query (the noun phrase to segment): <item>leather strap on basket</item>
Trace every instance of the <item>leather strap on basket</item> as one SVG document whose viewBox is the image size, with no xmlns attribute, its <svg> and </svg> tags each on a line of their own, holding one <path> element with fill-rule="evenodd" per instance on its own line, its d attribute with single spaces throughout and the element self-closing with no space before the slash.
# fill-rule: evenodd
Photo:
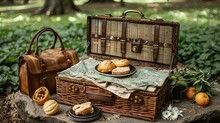
<svg viewBox="0 0 220 123">
<path fill-rule="evenodd" d="M 122 28 L 121 41 L 121 48 L 122 58 L 125 58 L 126 52 L 126 38 L 127 26 L 127 22 L 123 22 L 122 24 Z"/>
<path fill-rule="evenodd" d="M 101 43 L 101 50 L 102 54 L 105 54 L 106 50 L 106 25 L 107 21 L 106 20 L 102 20 L 102 30 Z"/>
<path fill-rule="evenodd" d="M 153 61 L 156 62 L 158 58 L 159 50 L 159 38 L 160 26 L 159 25 L 155 25 L 154 30 L 154 38 L 153 51 Z"/>
</svg>

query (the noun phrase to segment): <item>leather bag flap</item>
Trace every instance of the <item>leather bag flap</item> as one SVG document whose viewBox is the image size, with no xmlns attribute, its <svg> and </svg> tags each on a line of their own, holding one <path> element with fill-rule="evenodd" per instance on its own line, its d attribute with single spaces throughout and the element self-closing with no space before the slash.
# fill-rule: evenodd
<svg viewBox="0 0 220 123">
<path fill-rule="evenodd" d="M 28 69 L 30 73 L 34 74 L 38 74 L 51 71 L 60 70 L 70 67 L 71 65 L 76 63 L 78 62 L 78 58 L 77 56 L 73 56 L 74 51 L 65 49 L 65 55 L 62 53 L 61 48 L 57 48 L 55 49 L 48 49 L 44 51 L 39 54 L 39 57 L 34 56 L 33 54 L 29 55 L 24 55 L 19 58 L 25 60 Z M 68 63 L 68 59 L 70 60 Z M 44 64 L 43 66 L 41 65 Z M 75 57 L 77 58 L 74 58 Z M 43 60 L 40 60 L 41 59 Z M 21 61 L 20 62 L 21 64 Z"/>
</svg>

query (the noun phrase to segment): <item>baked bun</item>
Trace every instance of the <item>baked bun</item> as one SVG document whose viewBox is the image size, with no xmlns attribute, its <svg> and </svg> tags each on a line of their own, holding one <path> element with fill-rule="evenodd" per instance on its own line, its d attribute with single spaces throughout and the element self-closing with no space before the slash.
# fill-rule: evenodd
<svg viewBox="0 0 220 123">
<path fill-rule="evenodd" d="M 118 59 L 114 59 L 112 60 L 111 60 L 114 64 L 120 60 Z"/>
<path fill-rule="evenodd" d="M 116 67 L 116 68 L 112 70 L 112 74 L 115 75 L 119 75 L 126 74 L 130 72 L 130 67 Z"/>
<path fill-rule="evenodd" d="M 75 110 L 75 114 L 78 115 L 85 115 L 89 114 L 93 112 L 93 108 L 91 102 L 86 102 L 86 103 L 74 105 L 72 109 L 73 109 L 74 112 Z"/>
<path fill-rule="evenodd" d="M 98 71 L 104 73 L 111 73 L 111 71 L 115 68 L 116 68 L 115 64 L 110 60 L 105 60 L 99 64 L 97 68 Z"/>
<path fill-rule="evenodd" d="M 118 67 L 122 67 L 127 66 L 130 64 L 128 60 L 129 59 L 122 59 L 120 60 L 114 60 L 114 64 Z"/>
</svg>

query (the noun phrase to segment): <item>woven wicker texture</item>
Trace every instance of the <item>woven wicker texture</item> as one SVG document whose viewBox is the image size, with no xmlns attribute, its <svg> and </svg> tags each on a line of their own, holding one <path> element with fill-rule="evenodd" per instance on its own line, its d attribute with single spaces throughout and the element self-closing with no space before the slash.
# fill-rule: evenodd
<svg viewBox="0 0 220 123">
<path fill-rule="evenodd" d="M 135 39 L 140 38 L 145 41 L 145 43 L 142 47 L 142 53 L 134 53 L 131 51 L 132 45 L 131 47 L 131 42 L 127 41 L 126 48 L 126 57 L 128 58 L 140 60 L 145 61 L 153 62 L 153 47 L 152 45 L 154 41 L 154 25 L 141 24 L 133 23 L 127 23 L 127 30 L 126 34 L 128 39 Z M 169 65 L 171 63 L 172 53 L 172 44 L 173 30 L 174 26 L 160 26 L 159 37 L 159 54 L 158 58 L 156 62 L 158 63 L 167 64 Z M 121 44 L 119 40 L 121 37 L 122 26 L 122 22 L 118 21 L 109 21 L 111 20 L 107 21 L 106 32 L 106 36 L 113 40 L 107 40 L 106 43 L 106 54 L 113 56 L 117 56 L 121 57 Z M 97 35 L 93 38 L 91 38 L 91 53 L 103 54 L 101 52 L 101 40 L 102 39 L 98 38 L 101 34 L 102 30 L 102 21 L 98 19 L 91 19 L 91 34 L 93 35 Z"/>
<path fill-rule="evenodd" d="M 168 87 L 168 82 L 167 82 L 160 88 L 155 92 L 154 93 L 145 91 L 139 91 L 132 93 L 132 94 L 129 99 L 124 99 L 116 96 L 109 92 L 98 87 L 92 83 L 86 82 L 82 82 L 75 80 L 63 77 L 56 77 L 57 95 L 57 101 L 64 104 L 73 105 L 81 103 L 88 101 L 92 101 L 92 105 L 93 104 L 100 108 L 103 112 L 116 113 L 125 116 L 133 117 L 142 119 L 146 120 L 155 121 L 156 117 L 157 117 L 166 101 L 168 94 L 167 96 L 169 85 Z M 97 95 L 102 98 L 102 96 L 109 97 L 113 100 L 112 101 L 111 103 L 90 100 L 88 99 L 86 93 L 89 92 L 92 94 Z M 75 89 L 76 91 L 73 90 Z"/>
</svg>

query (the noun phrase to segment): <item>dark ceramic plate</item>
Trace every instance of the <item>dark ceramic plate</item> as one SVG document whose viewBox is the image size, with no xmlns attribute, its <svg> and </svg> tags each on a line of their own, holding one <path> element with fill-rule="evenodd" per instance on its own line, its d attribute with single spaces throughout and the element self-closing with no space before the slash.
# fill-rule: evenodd
<svg viewBox="0 0 220 123">
<path fill-rule="evenodd" d="M 124 77 L 133 75 L 136 71 L 136 68 L 132 65 L 130 65 L 130 72 L 126 74 L 118 75 L 114 75 L 110 73 L 109 74 L 107 73 L 103 73 L 98 71 L 97 69 L 98 65 L 96 65 L 95 68 L 96 72 L 102 75 L 112 77 Z"/>
<path fill-rule="evenodd" d="M 70 116 L 70 119 L 76 122 L 88 122 L 93 121 L 97 119 L 101 116 L 101 113 L 97 114 L 96 116 L 88 118 L 78 118 Z"/>
<path fill-rule="evenodd" d="M 95 117 L 100 113 L 100 109 L 94 106 L 93 107 L 93 111 L 94 109 L 93 113 L 85 115 L 76 115 L 74 111 L 73 112 L 72 108 L 70 109 L 69 114 L 71 117 L 81 119 L 89 119 Z"/>
</svg>

